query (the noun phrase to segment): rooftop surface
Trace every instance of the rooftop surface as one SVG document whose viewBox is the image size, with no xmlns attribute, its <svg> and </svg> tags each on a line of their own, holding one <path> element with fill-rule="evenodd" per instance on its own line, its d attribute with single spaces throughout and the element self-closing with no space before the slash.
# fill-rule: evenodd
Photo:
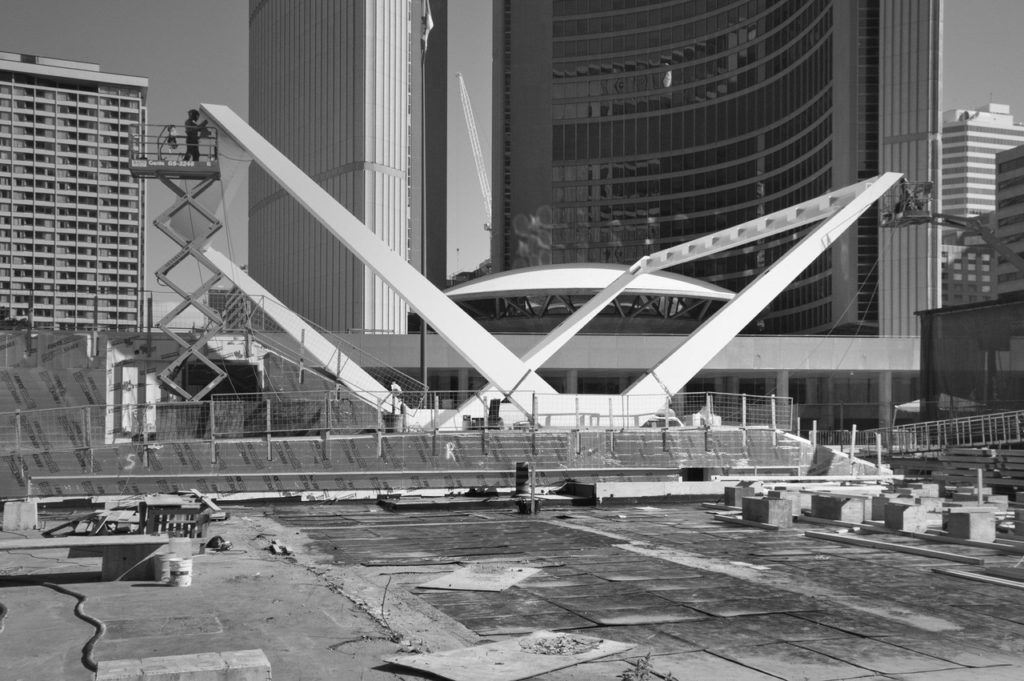
<svg viewBox="0 0 1024 681">
<path fill-rule="evenodd" d="M 548 630 L 634 644 L 631 650 L 530 678 L 552 681 L 618 679 L 649 654 L 652 671 L 682 679 L 850 679 L 1024 679 L 1024 592 L 1018 587 L 977 582 L 933 570 L 980 572 L 981 567 L 948 560 L 807 538 L 805 532 L 849 532 L 848 528 L 806 524 L 775 531 L 722 523 L 701 505 L 543 507 L 538 515 L 519 514 L 511 504 L 394 513 L 369 502 L 235 507 L 230 518 L 210 530 L 232 542 L 232 550 L 195 556 L 193 585 L 175 588 L 151 582 L 98 582 L 98 558 L 66 558 L 67 551 L 0 552 L 0 576 L 15 574 L 57 582 L 88 597 L 83 610 L 107 625 L 93 652 L 97 661 L 261 648 L 270 660 L 275 680 L 397 679 L 438 678 L 384 661 L 388 657 L 465 648 Z M 79 657 L 94 628 L 73 616 L 74 599 L 45 587 L 0 582 L 2 679 L 19 680 L 92 679 Z M 484 572 L 507 568 L 530 575 L 498 592 L 420 586 L 468 566 Z M 940 546 L 949 555 L 983 560 L 986 566 L 1013 566 L 1021 556 L 961 545 Z M 292 548 L 295 556 L 273 555 L 266 550 L 272 538 Z M 917 538 L 885 536 L 884 541 L 919 545 Z M 482 657 L 478 679 L 492 678 Z"/>
</svg>

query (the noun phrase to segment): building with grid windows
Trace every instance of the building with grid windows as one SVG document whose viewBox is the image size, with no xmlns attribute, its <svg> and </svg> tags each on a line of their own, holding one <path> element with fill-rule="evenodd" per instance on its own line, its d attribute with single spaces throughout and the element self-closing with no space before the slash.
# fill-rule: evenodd
<svg viewBox="0 0 1024 681">
<path fill-rule="evenodd" d="M 957 109 L 944 112 L 942 134 L 942 211 L 951 215 L 976 216 L 996 210 L 996 153 L 1024 144 L 1024 125 L 1016 123 L 1008 105 L 990 103 L 975 110 Z"/>
<path fill-rule="evenodd" d="M 942 213 L 954 216 L 976 216 L 990 222 L 997 207 L 997 153 L 1024 144 L 1024 125 L 1016 123 L 1008 105 L 990 103 L 975 110 L 957 109 L 943 112 Z M 996 258 L 992 248 L 978 235 L 958 230 L 947 230 L 943 237 L 943 305 L 958 305 L 994 299 L 997 295 L 996 274 Z"/>
<path fill-rule="evenodd" d="M 991 218 L 990 225 L 997 237 L 1007 244 L 1019 255 L 1024 256 L 1024 144 L 998 153 L 996 157 L 996 209 Z M 1015 293 L 1024 296 L 1024 272 L 1004 258 L 1000 258 L 996 270 L 996 290 L 999 295 Z"/>
<path fill-rule="evenodd" d="M 683 0 L 495 0 L 494 133 L 493 167 L 495 198 L 492 262 L 496 270 L 560 263 L 609 262 L 630 264 L 650 252 L 763 215 L 886 171 L 898 171 L 917 181 L 939 179 L 939 67 L 942 4 L 937 0 Z M 931 224 L 880 231 L 877 214 L 867 215 L 770 305 L 749 331 L 769 333 L 815 333 L 835 331 L 859 334 L 914 335 L 919 328 L 914 312 L 939 305 L 939 231 Z M 735 291 L 741 289 L 795 242 L 790 234 L 683 266 L 680 272 Z"/>
<path fill-rule="evenodd" d="M 145 124 L 148 78 L 102 72 L 96 64 L 0 52 L 0 304 L 1 314 L 47 329 L 138 329 L 144 275 L 145 183 L 131 176 L 128 168 L 130 136 Z"/>
</svg>

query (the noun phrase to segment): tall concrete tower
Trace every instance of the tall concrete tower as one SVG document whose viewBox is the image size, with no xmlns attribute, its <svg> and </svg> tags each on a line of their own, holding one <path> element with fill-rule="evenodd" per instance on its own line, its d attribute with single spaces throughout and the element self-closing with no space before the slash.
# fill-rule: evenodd
<svg viewBox="0 0 1024 681">
<path fill-rule="evenodd" d="M 422 3 L 418 0 L 308 0 L 300 3 L 281 0 L 250 0 L 250 118 L 252 126 L 309 174 L 388 245 L 419 268 L 423 238 L 420 205 L 420 96 Z M 253 276 L 298 313 L 333 332 L 404 333 L 407 327 L 407 304 L 256 168 L 250 177 L 250 220 L 249 267 Z M 443 18 L 444 0 L 433 1 L 434 25 L 424 70 L 432 69 L 446 51 L 438 15 Z M 427 202 L 434 229 L 440 225 L 441 235 L 427 234 L 426 243 L 439 249 L 441 278 L 444 271 L 444 199 Z M 428 148 L 430 195 L 444 197 L 444 153 L 435 154 Z M 433 111 L 431 97 L 444 96 L 444 80 L 428 91 L 427 112 Z M 428 145 L 439 143 L 432 129 L 438 122 L 428 119 Z"/>
</svg>

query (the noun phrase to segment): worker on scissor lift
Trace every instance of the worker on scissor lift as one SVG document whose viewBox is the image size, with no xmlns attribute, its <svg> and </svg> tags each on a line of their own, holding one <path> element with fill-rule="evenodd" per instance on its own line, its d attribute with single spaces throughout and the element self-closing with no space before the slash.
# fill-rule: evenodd
<svg viewBox="0 0 1024 681">
<path fill-rule="evenodd" d="M 186 149 L 183 160 L 199 161 L 199 141 L 200 137 L 209 137 L 209 131 L 207 128 L 208 122 L 205 120 L 199 123 L 199 111 L 195 109 L 190 109 L 185 124 L 185 137 Z"/>
</svg>

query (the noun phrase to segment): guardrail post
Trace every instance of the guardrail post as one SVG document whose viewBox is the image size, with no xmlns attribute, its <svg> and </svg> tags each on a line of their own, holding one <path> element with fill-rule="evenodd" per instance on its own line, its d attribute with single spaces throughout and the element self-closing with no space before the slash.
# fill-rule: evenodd
<svg viewBox="0 0 1024 681">
<path fill-rule="evenodd" d="M 84 432 L 84 443 L 89 455 L 89 472 L 93 473 L 93 451 L 91 433 L 91 413 L 89 405 L 82 408 L 82 425 Z"/>
<path fill-rule="evenodd" d="M 774 431 L 777 427 L 776 397 L 775 395 L 771 395 L 770 401 L 771 409 L 770 416 L 771 414 L 771 426 Z"/>
<path fill-rule="evenodd" d="M 574 421 L 577 428 L 581 428 L 580 418 L 580 414 L 579 410 L 580 400 L 578 395 L 576 395 L 574 403 Z"/>
<path fill-rule="evenodd" d="M 19 463 L 24 474 L 26 469 L 24 463 L 24 458 L 22 454 L 21 441 L 22 424 L 21 423 L 21 411 L 19 408 L 15 413 L 15 451 L 18 457 Z"/>
<path fill-rule="evenodd" d="M 268 462 L 272 460 L 272 429 L 271 406 L 271 401 L 267 398 L 265 401 L 265 435 L 267 455 L 267 460 Z"/>
<path fill-rule="evenodd" d="M 747 396 L 745 393 L 741 395 L 741 426 L 746 429 L 747 423 Z"/>
<path fill-rule="evenodd" d="M 880 475 L 882 471 L 882 436 L 880 432 L 875 432 L 876 458 L 876 465 Z"/>
<path fill-rule="evenodd" d="M 216 454 L 215 435 L 215 400 L 211 397 L 209 411 L 210 443 L 211 463 L 215 464 L 217 460 Z"/>
<path fill-rule="evenodd" d="M 851 425 L 851 441 L 850 456 L 852 457 L 856 455 L 856 446 L 857 430 L 857 426 L 855 423 Z"/>
<path fill-rule="evenodd" d="M 817 421 L 816 419 L 812 421 L 812 428 L 809 434 L 810 438 L 811 445 L 816 448 L 817 444 Z"/>
<path fill-rule="evenodd" d="M 329 460 L 328 448 L 329 446 L 329 438 L 331 427 L 331 409 L 330 392 L 325 392 L 324 397 L 324 427 L 322 431 L 322 454 L 324 462 Z"/>
</svg>

